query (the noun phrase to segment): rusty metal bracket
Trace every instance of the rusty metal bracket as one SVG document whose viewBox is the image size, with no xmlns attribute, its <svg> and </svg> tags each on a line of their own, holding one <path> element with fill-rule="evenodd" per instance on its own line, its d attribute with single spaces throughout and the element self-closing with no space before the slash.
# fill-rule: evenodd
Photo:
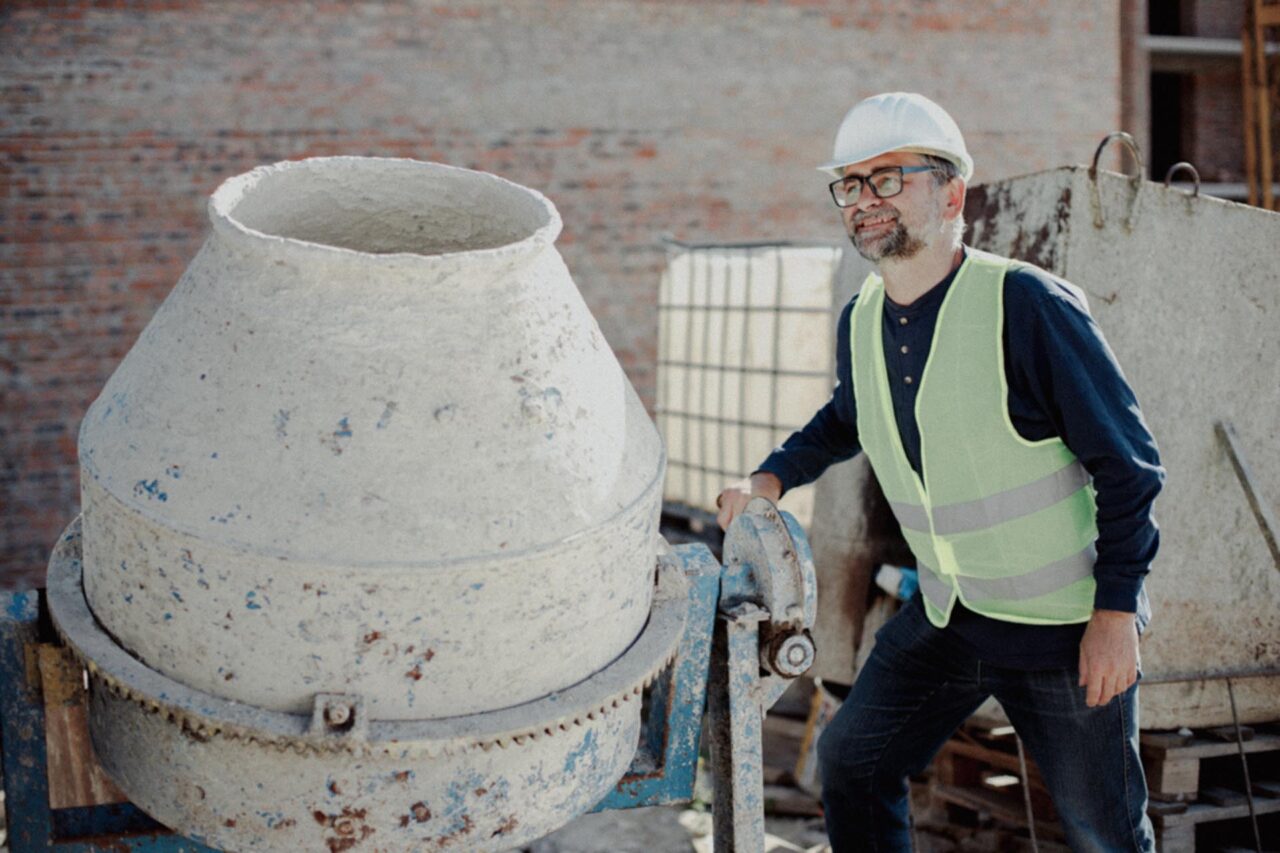
<svg viewBox="0 0 1280 853">
<path fill-rule="evenodd" d="M 1270 506 L 1265 501 L 1258 490 L 1255 479 L 1240 447 L 1239 439 L 1233 425 L 1228 421 L 1219 421 L 1215 426 L 1216 432 L 1223 442 L 1235 472 L 1245 492 L 1247 500 L 1270 550 L 1275 567 L 1280 571 L 1280 527 Z"/>
<path fill-rule="evenodd" d="M 726 853 L 754 853 L 765 849 L 762 733 L 766 707 L 760 698 L 759 628 L 768 618 L 768 612 L 751 603 L 744 603 L 718 615 L 715 623 L 708 688 L 708 735 L 713 785 L 713 849 Z"/>
<path fill-rule="evenodd" d="M 369 731 L 369 722 L 363 696 L 323 692 L 315 694 L 312 715 L 307 732 L 308 736 L 315 738 L 345 738 L 357 741 L 367 741 Z"/>
<path fill-rule="evenodd" d="M 766 499 L 757 497 L 750 501 L 726 534 L 724 548 L 725 568 L 722 579 L 720 609 L 725 613 L 746 602 L 764 609 L 766 617 L 760 629 L 760 660 L 764 690 L 774 694 L 764 706 L 769 707 L 787 686 L 787 681 L 805 672 L 813 662 L 816 650 L 809 630 L 816 620 L 816 579 L 811 556 L 803 531 L 791 516 Z"/>
<path fill-rule="evenodd" d="M 714 850 L 729 853 L 754 853 L 765 848 L 762 729 L 765 714 L 795 678 L 813 662 L 814 650 L 810 629 L 816 618 L 816 578 L 807 539 L 795 519 L 764 498 L 752 499 L 726 533 L 718 612 L 715 622 L 707 696 L 713 799 Z"/>
<path fill-rule="evenodd" d="M 1137 165 L 1137 171 L 1130 178 L 1132 193 L 1130 200 L 1128 214 L 1123 226 L 1126 233 L 1131 232 L 1136 219 L 1137 208 L 1143 177 L 1144 164 L 1139 146 L 1131 135 L 1122 131 L 1116 131 L 1107 135 L 1096 149 L 1088 174 L 1090 185 L 1090 196 L 1095 228 L 1102 229 L 1105 225 L 1098 183 L 1099 162 L 1104 151 L 1112 142 L 1119 141 L 1130 151 Z"/>
</svg>

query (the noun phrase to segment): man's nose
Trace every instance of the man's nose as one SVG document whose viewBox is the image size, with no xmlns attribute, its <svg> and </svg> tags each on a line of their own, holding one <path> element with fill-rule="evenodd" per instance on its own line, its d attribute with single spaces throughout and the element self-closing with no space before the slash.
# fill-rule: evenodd
<svg viewBox="0 0 1280 853">
<path fill-rule="evenodd" d="M 864 181 L 860 187 L 859 193 L 853 204 L 847 207 L 846 209 L 856 212 L 875 208 L 883 205 L 884 201 L 872 191 L 869 182 Z"/>
</svg>

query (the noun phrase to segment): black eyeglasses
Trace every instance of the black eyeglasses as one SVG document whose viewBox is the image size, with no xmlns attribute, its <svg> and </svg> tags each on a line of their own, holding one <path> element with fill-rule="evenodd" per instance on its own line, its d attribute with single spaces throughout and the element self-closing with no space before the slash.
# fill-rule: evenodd
<svg viewBox="0 0 1280 853">
<path fill-rule="evenodd" d="M 875 170 L 866 176 L 848 175 L 829 184 L 829 190 L 837 207 L 846 208 L 855 205 L 860 197 L 863 184 L 867 184 L 874 196 L 884 199 L 899 195 L 904 189 L 904 174 L 942 170 L 935 166 L 892 166 Z"/>
</svg>

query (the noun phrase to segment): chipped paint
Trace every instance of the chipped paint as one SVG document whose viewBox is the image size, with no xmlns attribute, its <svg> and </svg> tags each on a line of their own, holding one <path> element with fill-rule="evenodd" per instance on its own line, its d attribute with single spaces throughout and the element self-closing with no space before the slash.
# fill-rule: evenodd
<svg viewBox="0 0 1280 853">
<path fill-rule="evenodd" d="M 7 593 L 6 613 L 9 619 L 15 622 L 22 621 L 24 617 L 31 609 L 36 597 L 35 593 L 20 592 Z"/>
<path fill-rule="evenodd" d="M 334 456 L 340 456 L 347 448 L 352 438 L 354 433 L 348 416 L 342 416 L 338 421 L 336 427 L 320 436 L 321 443 L 328 448 Z"/>
<path fill-rule="evenodd" d="M 386 429 L 389 425 L 394 414 L 398 408 L 398 404 L 394 401 L 388 401 L 385 406 L 374 427 L 379 430 Z"/>
<path fill-rule="evenodd" d="M 564 770 L 566 774 L 573 774 L 577 768 L 578 761 L 588 756 L 594 757 L 595 745 L 594 734 L 589 731 L 587 735 L 583 740 L 581 744 L 566 756 L 564 766 Z"/>
<path fill-rule="evenodd" d="M 168 494 L 158 487 L 158 479 L 153 479 L 149 481 L 143 480 L 137 481 L 133 488 L 133 492 L 135 496 L 144 497 L 162 502 L 168 501 Z"/>
<path fill-rule="evenodd" d="M 289 422 L 290 414 L 288 410 L 283 409 L 279 409 L 273 417 L 275 429 L 275 434 L 276 438 L 282 441 L 288 437 L 287 427 Z"/>
</svg>

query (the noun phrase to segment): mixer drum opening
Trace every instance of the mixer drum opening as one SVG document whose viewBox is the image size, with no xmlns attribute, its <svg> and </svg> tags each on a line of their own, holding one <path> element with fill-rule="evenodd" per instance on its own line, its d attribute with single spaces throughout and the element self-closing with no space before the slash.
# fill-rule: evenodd
<svg viewBox="0 0 1280 853">
<path fill-rule="evenodd" d="M 253 183 L 234 179 L 216 193 L 213 203 L 216 211 L 250 232 L 359 252 L 377 254 L 404 253 L 432 255 L 490 249 L 517 243 L 552 225 L 554 215 L 543 199 L 516 185 L 477 173 L 423 168 L 423 164 L 410 161 L 352 159 L 341 171 L 325 160 L 311 161 L 261 175 Z"/>
</svg>

